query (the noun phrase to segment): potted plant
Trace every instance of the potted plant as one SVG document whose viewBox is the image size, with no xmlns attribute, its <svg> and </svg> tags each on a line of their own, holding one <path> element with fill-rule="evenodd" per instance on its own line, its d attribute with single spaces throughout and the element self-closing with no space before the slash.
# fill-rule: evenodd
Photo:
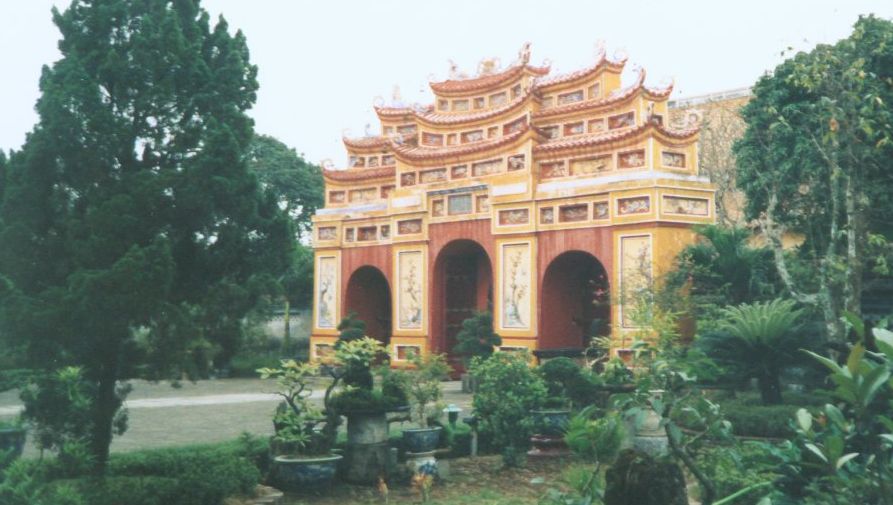
<svg viewBox="0 0 893 505">
<path fill-rule="evenodd" d="M 0 469 L 4 468 L 23 453 L 27 432 L 20 418 L 10 421 L 0 421 Z"/>
<path fill-rule="evenodd" d="M 329 484 L 335 475 L 338 463 L 343 457 L 331 452 L 339 420 L 330 408 L 323 411 L 309 401 L 312 391 L 310 384 L 311 378 L 318 374 L 318 367 L 309 363 L 299 363 L 293 360 L 282 360 L 278 368 L 264 368 L 257 370 L 262 379 L 276 379 L 279 387 L 276 393 L 284 399 L 274 415 L 274 430 L 272 449 L 275 454 L 272 471 L 274 483 L 287 492 L 317 488 Z M 325 404 L 329 403 L 330 394 L 335 382 L 326 391 Z"/>
<path fill-rule="evenodd" d="M 497 347 L 501 345 L 501 337 L 494 332 L 492 315 L 488 312 L 478 312 L 471 317 L 463 321 L 461 329 L 456 336 L 457 344 L 452 351 L 465 355 L 466 366 L 475 358 L 485 359 L 491 356 Z M 476 381 L 472 374 L 462 373 L 461 377 L 462 383 L 462 392 L 467 393 L 474 393 Z"/>
<path fill-rule="evenodd" d="M 382 476 L 389 474 L 388 422 L 386 413 L 405 405 L 406 399 L 392 393 L 394 389 L 389 380 L 376 386 L 372 367 L 387 356 L 385 348 L 375 339 L 365 337 L 358 339 L 338 342 L 335 347 L 335 368 L 332 375 L 343 380 L 343 386 L 332 397 L 332 407 L 338 414 L 347 417 L 348 450 L 345 465 L 347 480 L 356 483 L 373 484 Z M 377 369 L 379 373 L 386 368 L 382 366 Z"/>
<path fill-rule="evenodd" d="M 403 442 L 405 450 L 412 453 L 426 453 L 434 450 L 439 440 L 442 426 L 429 426 L 429 417 L 440 415 L 440 409 L 438 403 L 442 398 L 440 383 L 448 377 L 451 369 L 444 354 L 429 354 L 422 356 L 414 353 L 409 356 L 409 366 L 402 371 L 406 378 L 405 382 L 410 403 L 410 411 L 412 419 L 420 427 L 403 430 Z"/>
</svg>

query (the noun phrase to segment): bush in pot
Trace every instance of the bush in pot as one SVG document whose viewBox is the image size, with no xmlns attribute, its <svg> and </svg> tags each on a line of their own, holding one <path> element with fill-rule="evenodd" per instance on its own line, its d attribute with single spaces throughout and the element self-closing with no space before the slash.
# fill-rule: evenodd
<svg viewBox="0 0 893 505">
<path fill-rule="evenodd" d="M 440 412 L 438 403 L 442 398 L 440 382 L 447 378 L 451 370 L 444 354 L 428 354 L 424 356 L 414 353 L 409 358 L 409 366 L 399 373 L 404 374 L 407 395 L 410 401 L 410 411 L 412 419 L 420 426 L 416 429 L 407 429 L 403 431 L 403 439 L 404 447 L 408 452 L 417 453 L 430 452 L 436 448 L 442 427 L 438 426 L 429 427 L 429 416 L 437 417 Z"/>
<path fill-rule="evenodd" d="M 309 401 L 312 393 L 310 380 L 319 373 L 317 366 L 307 363 L 299 363 L 293 360 L 282 360 L 278 368 L 264 368 L 257 370 L 262 379 L 275 379 L 280 389 L 275 393 L 284 398 L 274 416 L 275 433 L 272 446 L 274 454 L 273 477 L 276 484 L 288 491 L 304 490 L 328 484 L 335 475 L 338 462 L 343 456 L 331 454 L 339 422 L 337 414 L 329 407 L 331 392 L 338 380 L 333 381 L 326 392 L 325 399 L 326 408 L 325 413 Z"/>
<path fill-rule="evenodd" d="M 528 447 L 534 424 L 531 418 L 531 412 L 543 405 L 547 395 L 546 385 L 530 366 L 530 356 L 527 352 L 515 353 L 497 352 L 488 359 L 475 358 L 472 362 L 471 371 L 480 380 L 473 401 L 474 412 L 480 421 L 481 430 L 492 439 L 494 444 L 502 450 L 503 460 L 507 466 L 516 466 L 521 463 L 524 452 Z"/>
</svg>

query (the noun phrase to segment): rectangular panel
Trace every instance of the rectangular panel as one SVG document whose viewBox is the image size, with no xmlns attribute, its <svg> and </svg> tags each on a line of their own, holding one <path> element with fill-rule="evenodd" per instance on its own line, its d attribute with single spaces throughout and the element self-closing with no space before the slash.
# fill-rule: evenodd
<svg viewBox="0 0 893 505">
<path fill-rule="evenodd" d="M 419 172 L 419 179 L 420 183 L 432 183 L 444 181 L 447 179 L 447 175 L 446 168 L 438 168 Z"/>
<path fill-rule="evenodd" d="M 362 227 L 358 228 L 357 235 L 357 241 L 372 241 L 377 240 L 377 226 L 370 226 L 368 227 Z"/>
<path fill-rule="evenodd" d="M 467 214 L 472 213 L 472 195 L 468 194 L 464 194 L 462 195 L 453 195 L 448 197 L 448 215 L 454 215 Z"/>
<path fill-rule="evenodd" d="M 618 154 L 618 167 L 622 169 L 636 168 L 645 166 L 645 150 L 636 150 L 634 151 L 630 151 Z"/>
<path fill-rule="evenodd" d="M 641 197 L 621 198 L 617 200 L 618 207 L 617 214 L 621 216 L 626 215 L 641 214 L 650 213 L 650 196 L 639 196 Z"/>
<path fill-rule="evenodd" d="M 398 312 L 398 329 L 420 329 L 422 325 L 422 277 L 423 259 L 421 251 L 408 251 L 398 253 L 398 282 L 399 289 L 397 294 Z"/>
<path fill-rule="evenodd" d="M 636 327 L 636 321 L 643 315 L 642 311 L 647 310 L 651 302 L 652 260 L 651 235 L 641 235 L 639 236 L 626 236 L 620 238 L 620 254 L 621 258 L 620 281 L 621 315 L 622 326 L 626 328 Z"/>
<path fill-rule="evenodd" d="M 363 189 L 350 190 L 349 195 L 349 201 L 352 203 L 361 203 L 370 202 L 376 200 L 378 193 L 377 188 L 374 187 L 370 188 L 361 188 Z"/>
<path fill-rule="evenodd" d="M 398 235 L 405 235 L 416 234 L 421 233 L 422 229 L 422 223 L 421 219 L 413 219 L 407 220 L 399 221 L 397 231 Z"/>
<path fill-rule="evenodd" d="M 686 164 L 685 163 L 685 154 L 676 152 L 666 151 L 662 151 L 661 156 L 661 161 L 662 165 L 666 167 L 684 169 Z"/>
<path fill-rule="evenodd" d="M 336 318 L 337 283 L 338 267 L 337 258 L 333 256 L 318 257 L 317 267 L 316 286 L 317 295 L 316 298 L 316 327 L 321 328 L 334 329 L 337 323 Z"/>
<path fill-rule="evenodd" d="M 502 312 L 500 320 L 502 328 L 523 329 L 529 329 L 531 322 L 531 243 L 518 243 L 516 244 L 503 244 L 502 251 L 501 279 L 502 283 L 500 308 Z"/>
<path fill-rule="evenodd" d="M 709 199 L 683 197 L 666 195 L 663 198 L 663 213 L 696 216 L 709 216 Z"/>
<path fill-rule="evenodd" d="M 468 170 L 467 165 L 458 165 L 460 166 L 455 166 L 451 168 L 451 178 L 454 179 L 464 178 L 468 176 Z"/>
<path fill-rule="evenodd" d="M 507 162 L 508 171 L 515 171 L 522 170 L 526 167 L 525 160 L 525 155 L 521 154 L 508 157 Z"/>
<path fill-rule="evenodd" d="M 635 113 L 631 111 L 626 113 L 610 116 L 608 119 L 608 129 L 617 129 L 635 126 Z"/>
<path fill-rule="evenodd" d="M 610 171 L 612 167 L 612 157 L 609 155 L 604 155 L 593 158 L 571 161 L 571 175 L 590 175 Z"/>
<path fill-rule="evenodd" d="M 588 204 L 580 204 L 576 205 L 562 206 L 559 210 L 559 220 L 562 222 L 572 222 L 585 221 L 589 219 L 589 215 Z"/>
<path fill-rule="evenodd" d="M 319 240 L 335 240 L 337 237 L 337 232 L 336 227 L 319 227 L 317 230 L 317 236 Z"/>
<path fill-rule="evenodd" d="M 476 163 L 472 167 L 472 176 L 484 176 L 499 173 L 502 167 L 502 159 L 494 160 Z"/>
<path fill-rule="evenodd" d="M 510 226 L 527 224 L 529 221 L 529 210 L 525 208 L 521 209 L 512 209 L 499 211 L 499 224 L 503 226 Z"/>
<path fill-rule="evenodd" d="M 610 207 L 609 203 L 606 201 L 599 201 L 593 203 L 593 219 L 598 220 L 606 220 L 610 217 L 609 213 Z"/>
</svg>

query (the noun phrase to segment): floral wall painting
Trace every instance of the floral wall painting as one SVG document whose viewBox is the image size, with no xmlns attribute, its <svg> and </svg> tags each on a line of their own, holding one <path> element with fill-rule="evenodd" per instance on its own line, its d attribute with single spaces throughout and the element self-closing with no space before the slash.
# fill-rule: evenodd
<svg viewBox="0 0 893 505">
<path fill-rule="evenodd" d="M 336 320 L 337 258 L 332 256 L 318 258 L 317 271 L 317 285 L 316 326 L 319 328 L 335 328 Z"/>
<path fill-rule="evenodd" d="M 337 237 L 337 231 L 336 227 L 318 227 L 318 240 L 335 240 Z"/>
<path fill-rule="evenodd" d="M 595 220 L 604 220 L 609 218 L 609 203 L 606 201 L 601 201 L 593 203 L 593 212 Z"/>
<path fill-rule="evenodd" d="M 546 208 L 542 208 L 540 212 L 540 220 L 541 224 L 554 224 L 554 210 L 551 206 Z"/>
<path fill-rule="evenodd" d="M 421 251 L 407 251 L 398 253 L 398 269 L 399 281 L 398 304 L 398 323 L 400 329 L 420 329 L 422 325 L 422 289 L 423 281 L 421 277 L 423 269 L 423 257 Z"/>
<path fill-rule="evenodd" d="M 411 220 L 404 220 L 398 222 L 398 227 L 397 231 L 398 235 L 416 234 L 421 233 L 422 229 L 422 223 L 421 219 L 413 219 Z"/>
<path fill-rule="evenodd" d="M 663 209 L 665 213 L 672 214 L 699 216 L 709 216 L 709 200 L 701 198 L 689 198 L 665 195 L 663 198 Z"/>
<path fill-rule="evenodd" d="M 622 169 L 642 167 L 645 165 L 645 150 L 636 150 L 618 154 L 618 167 Z"/>
<path fill-rule="evenodd" d="M 646 297 L 651 297 L 652 271 L 652 239 L 650 235 L 624 236 L 620 239 L 621 258 L 620 280 L 621 318 L 623 327 L 628 328 L 636 327 L 636 321 L 642 310 L 650 306 Z"/>
<path fill-rule="evenodd" d="M 521 329 L 529 329 L 531 322 L 531 243 L 517 243 L 515 244 L 506 244 L 502 246 L 502 265 L 501 322 L 502 328 Z"/>
<path fill-rule="evenodd" d="M 527 224 L 529 221 L 529 210 L 525 208 L 526 209 L 517 209 L 503 210 L 499 211 L 499 224 L 504 226 L 509 225 L 518 225 Z"/>
</svg>

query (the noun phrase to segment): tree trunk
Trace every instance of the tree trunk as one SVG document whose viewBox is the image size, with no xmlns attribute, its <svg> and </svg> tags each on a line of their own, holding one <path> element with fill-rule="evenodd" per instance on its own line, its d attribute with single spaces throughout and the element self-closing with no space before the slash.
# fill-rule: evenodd
<svg viewBox="0 0 893 505">
<path fill-rule="evenodd" d="M 98 390 L 92 407 L 93 411 L 93 418 L 92 435 L 90 443 L 91 452 L 94 458 L 94 474 L 103 475 L 106 469 L 109 456 L 110 445 L 112 440 L 112 427 L 115 415 L 121 403 L 116 393 L 117 375 L 117 365 L 116 360 L 109 360 L 102 367 L 98 375 Z"/>
<path fill-rule="evenodd" d="M 290 302 L 286 297 L 284 304 L 284 331 L 282 344 L 282 348 L 283 354 L 287 355 L 291 353 L 291 346 L 290 323 Z"/>
<path fill-rule="evenodd" d="M 760 390 L 762 403 L 765 405 L 776 405 L 782 403 L 782 398 L 780 376 L 779 371 L 767 371 L 758 378 L 758 385 Z"/>
</svg>

